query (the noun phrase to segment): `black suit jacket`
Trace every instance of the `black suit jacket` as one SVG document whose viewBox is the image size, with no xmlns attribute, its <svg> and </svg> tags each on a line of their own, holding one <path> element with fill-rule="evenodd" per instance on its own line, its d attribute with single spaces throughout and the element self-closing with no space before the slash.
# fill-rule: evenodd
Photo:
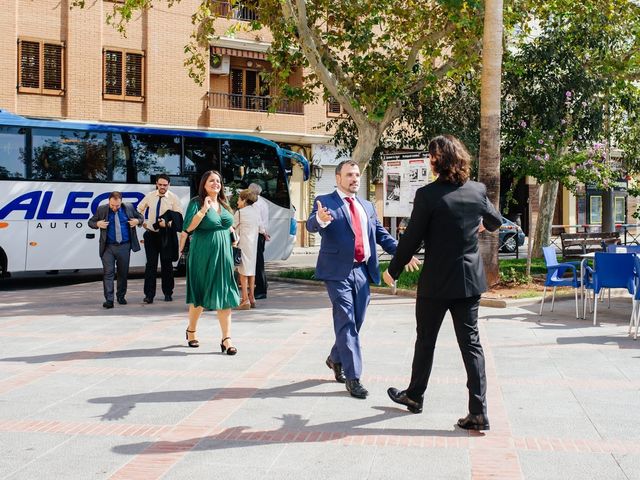
<svg viewBox="0 0 640 480">
<path fill-rule="evenodd" d="M 501 216 L 486 196 L 486 189 L 483 184 L 473 181 L 468 181 L 460 186 L 437 180 L 417 190 L 409 224 L 400 240 L 396 253 L 389 266 L 389 272 L 393 278 L 397 278 L 423 240 L 425 247 L 424 263 L 418 285 L 417 296 L 422 297 L 450 299 L 473 297 L 487 290 L 486 279 L 478 244 L 478 230 L 481 218 L 486 229 L 492 232 L 501 226 Z"/>
<path fill-rule="evenodd" d="M 179 257 L 179 248 L 178 233 L 182 231 L 183 227 L 183 217 L 181 213 L 172 210 L 168 210 L 159 217 L 164 220 L 167 225 L 171 225 L 164 228 L 159 228 L 160 239 L 161 245 L 160 254 L 162 258 L 167 258 L 173 261 L 177 261 Z"/>
<path fill-rule="evenodd" d="M 98 229 L 97 222 L 101 220 L 106 220 L 110 209 L 108 204 L 98 206 L 95 213 L 88 221 L 88 226 L 94 229 Z M 128 218 L 129 219 L 137 219 L 140 226 L 143 222 L 144 218 L 131 204 L 123 202 L 121 206 Z M 129 233 L 131 250 L 135 252 L 141 250 L 136 231 L 136 227 L 130 227 Z M 106 229 L 100 229 L 99 252 L 101 258 L 106 249 L 107 235 Z"/>
</svg>

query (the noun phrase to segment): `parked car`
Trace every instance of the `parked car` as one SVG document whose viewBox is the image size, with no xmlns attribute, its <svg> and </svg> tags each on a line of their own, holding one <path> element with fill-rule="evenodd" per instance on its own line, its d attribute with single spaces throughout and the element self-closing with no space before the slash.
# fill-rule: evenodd
<svg viewBox="0 0 640 480">
<path fill-rule="evenodd" d="M 515 223 L 502 216 L 502 224 L 499 230 L 499 250 L 506 253 L 515 253 L 518 247 L 523 245 L 525 240 L 525 235 L 522 229 Z M 403 218 L 397 228 L 397 232 L 398 238 L 402 235 L 409 221 L 409 218 Z M 417 253 L 424 248 L 422 241 L 416 252 Z"/>
<path fill-rule="evenodd" d="M 499 250 L 506 253 L 515 253 L 518 247 L 523 245 L 525 240 L 525 235 L 522 229 L 515 223 L 502 216 L 502 224 L 499 230 Z"/>
</svg>

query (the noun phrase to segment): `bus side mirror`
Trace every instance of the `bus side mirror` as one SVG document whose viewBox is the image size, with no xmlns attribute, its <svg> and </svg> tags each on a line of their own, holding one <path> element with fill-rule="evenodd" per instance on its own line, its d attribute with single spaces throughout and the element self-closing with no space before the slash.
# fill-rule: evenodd
<svg viewBox="0 0 640 480">
<path fill-rule="evenodd" d="M 95 238 L 95 234 L 93 233 L 87 233 L 86 236 L 87 239 L 93 239 Z"/>
</svg>

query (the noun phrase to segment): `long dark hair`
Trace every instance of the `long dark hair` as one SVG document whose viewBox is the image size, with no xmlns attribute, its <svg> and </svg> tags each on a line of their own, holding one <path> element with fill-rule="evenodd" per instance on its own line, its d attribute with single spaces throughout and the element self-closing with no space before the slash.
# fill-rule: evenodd
<svg viewBox="0 0 640 480">
<path fill-rule="evenodd" d="M 442 135 L 434 138 L 430 141 L 428 148 L 429 154 L 431 155 L 435 171 L 438 175 L 438 179 L 444 181 L 457 185 L 462 185 L 469 179 L 470 173 L 471 157 L 463 143 L 458 139 L 451 135 Z"/>
<path fill-rule="evenodd" d="M 222 176 L 218 171 L 214 170 L 210 170 L 205 172 L 201 178 L 199 185 L 198 192 L 199 204 L 201 208 L 204 204 L 205 199 L 208 195 L 205 188 L 205 185 L 210 176 L 214 174 L 219 178 L 221 186 L 220 192 L 218 194 L 218 200 L 222 206 L 230 212 L 233 213 L 227 201 L 224 189 L 224 184 Z"/>
</svg>

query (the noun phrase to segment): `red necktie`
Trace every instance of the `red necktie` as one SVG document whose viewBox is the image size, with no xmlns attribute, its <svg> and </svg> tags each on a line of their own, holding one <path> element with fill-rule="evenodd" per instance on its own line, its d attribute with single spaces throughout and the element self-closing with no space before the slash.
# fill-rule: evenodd
<svg viewBox="0 0 640 480">
<path fill-rule="evenodd" d="M 356 208 L 354 199 L 350 197 L 345 197 L 345 198 L 349 204 L 349 208 L 351 216 L 352 224 L 355 235 L 355 261 L 360 262 L 364 261 L 365 255 L 365 251 L 364 247 L 362 229 L 358 211 Z"/>
</svg>

